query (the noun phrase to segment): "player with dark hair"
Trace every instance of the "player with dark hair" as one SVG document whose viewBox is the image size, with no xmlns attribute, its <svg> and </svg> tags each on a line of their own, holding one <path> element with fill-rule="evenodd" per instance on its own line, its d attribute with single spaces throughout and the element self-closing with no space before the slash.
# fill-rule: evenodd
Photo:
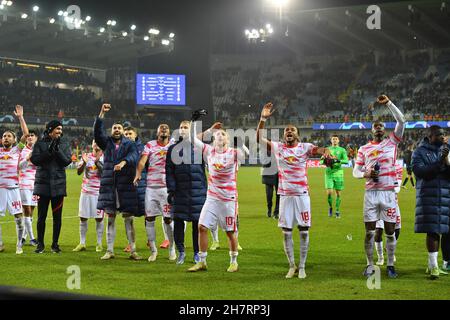
<svg viewBox="0 0 450 320">
<path fill-rule="evenodd" d="M 381 219 L 384 221 L 384 227 L 386 235 L 386 248 L 388 257 L 387 266 L 388 277 L 392 278 L 396 278 L 397 274 L 394 267 L 394 258 L 396 246 L 395 229 L 398 214 L 397 211 L 397 203 L 395 189 L 398 185 L 396 170 L 397 148 L 403 136 L 406 121 L 404 116 L 400 110 L 391 102 L 387 96 L 381 95 L 377 101 L 379 104 L 384 105 L 390 110 L 397 122 L 395 130 L 385 139 L 385 125 L 380 121 L 375 121 L 372 125 L 373 140 L 359 149 L 357 158 L 353 172 L 354 177 L 360 179 L 366 178 L 364 204 L 364 220 L 366 232 L 365 245 L 367 264 L 363 274 L 367 277 L 371 276 L 375 272 L 373 255 L 374 247 L 374 242 L 377 221 Z"/>
<path fill-rule="evenodd" d="M 298 226 L 300 234 L 300 260 L 298 274 L 298 278 L 306 278 L 305 266 L 309 244 L 309 229 L 311 226 L 311 210 L 308 181 L 307 180 L 307 159 L 312 156 L 319 155 L 329 156 L 329 150 L 309 143 L 301 143 L 297 128 L 292 125 L 288 125 L 284 130 L 284 142 L 272 142 L 262 137 L 261 131 L 264 127 L 265 123 L 274 112 L 273 103 L 267 103 L 263 108 L 260 121 L 257 130 L 257 142 L 261 144 L 263 148 L 269 149 L 274 155 L 278 164 L 280 181 L 279 182 L 280 206 L 278 226 L 282 229 L 284 237 L 284 248 L 289 264 L 289 270 L 285 278 L 292 278 L 297 271 L 294 255 L 294 247 L 292 235 L 293 228 Z"/>
<path fill-rule="evenodd" d="M 329 209 L 328 216 L 331 217 L 333 216 L 333 190 L 336 194 L 336 218 L 340 218 L 341 193 L 344 188 L 344 171 L 342 167 L 343 164 L 348 164 L 348 160 L 347 153 L 346 149 L 339 146 L 339 138 L 336 134 L 331 137 L 332 146 L 328 147 L 330 151 L 330 155 L 326 157 L 322 156 L 320 163 L 326 165 L 325 178 L 325 189 L 326 187 Z"/>
</svg>

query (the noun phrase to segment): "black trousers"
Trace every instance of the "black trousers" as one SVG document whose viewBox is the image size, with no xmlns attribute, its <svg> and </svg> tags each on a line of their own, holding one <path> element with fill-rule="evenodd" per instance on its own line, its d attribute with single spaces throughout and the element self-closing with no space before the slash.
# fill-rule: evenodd
<svg viewBox="0 0 450 320">
<path fill-rule="evenodd" d="M 442 234 L 441 241 L 441 249 L 444 262 L 445 261 L 450 261 L 450 234 Z"/>
<path fill-rule="evenodd" d="M 183 252 L 185 251 L 184 242 L 185 234 L 184 229 L 185 227 L 184 220 L 178 219 L 174 219 L 174 239 L 178 252 Z M 198 253 L 199 251 L 199 246 L 198 239 L 199 241 L 198 230 L 198 221 L 192 221 L 192 241 L 193 245 L 194 253 Z"/>
<path fill-rule="evenodd" d="M 48 208 L 51 201 L 53 220 L 53 240 L 52 245 L 57 244 L 59 239 L 61 229 L 62 221 L 62 213 L 64 198 L 63 196 L 53 198 L 40 196 L 38 203 L 38 212 L 37 233 L 37 237 L 39 245 L 44 246 L 44 242 L 46 225 L 46 221 Z"/>
<path fill-rule="evenodd" d="M 271 211 L 273 206 L 273 193 L 275 190 L 276 198 L 276 202 L 274 212 L 276 214 L 278 214 L 279 210 L 279 206 L 280 196 L 277 194 L 278 190 L 278 184 L 274 185 L 265 184 L 266 192 L 266 197 L 268 210 Z"/>
</svg>

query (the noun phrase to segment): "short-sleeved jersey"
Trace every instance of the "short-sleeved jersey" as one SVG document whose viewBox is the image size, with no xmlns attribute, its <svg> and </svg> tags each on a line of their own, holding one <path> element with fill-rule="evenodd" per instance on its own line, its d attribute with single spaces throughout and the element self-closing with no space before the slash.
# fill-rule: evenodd
<svg viewBox="0 0 450 320">
<path fill-rule="evenodd" d="M 317 147 L 309 143 L 299 143 L 297 146 L 291 147 L 279 142 L 272 142 L 271 144 L 273 152 L 276 158 L 278 166 L 279 183 L 278 194 L 281 195 L 287 196 L 308 195 L 309 189 L 307 178 L 307 159 L 311 156 L 313 151 Z"/>
<path fill-rule="evenodd" d="M 148 157 L 147 182 L 147 187 L 156 188 L 162 188 L 166 187 L 166 174 L 165 170 L 166 160 L 167 153 L 170 146 L 176 142 L 172 138 L 168 144 L 164 146 L 156 140 L 150 141 L 146 144 L 142 154 Z"/>
<path fill-rule="evenodd" d="M 207 194 L 208 198 L 212 198 L 221 201 L 237 201 L 237 174 L 238 168 L 237 149 L 229 148 L 223 152 L 219 152 L 212 146 L 204 144 L 203 152 L 206 157 L 207 161 L 209 175 L 208 180 L 208 192 Z"/>
<path fill-rule="evenodd" d="M 21 150 L 17 146 L 6 149 L 3 147 L 0 148 L 0 189 L 13 189 L 19 187 L 19 176 L 18 167 Z"/>
<path fill-rule="evenodd" d="M 25 146 L 21 152 L 19 160 L 19 188 L 22 190 L 33 190 L 34 186 L 36 171 L 37 168 L 32 162 L 25 159 L 31 154 L 33 149 L 27 146 Z"/>
<path fill-rule="evenodd" d="M 397 151 L 398 145 L 401 141 L 401 138 L 396 137 L 394 133 L 390 133 L 389 137 L 378 143 L 372 141 L 363 146 L 359 149 L 356 161 L 356 165 L 364 167 L 367 169 L 372 168 L 377 162 L 380 167 L 379 174 L 379 178 L 377 183 L 373 181 L 373 179 L 367 179 L 365 186 L 366 190 L 391 190 L 398 186 L 396 167 Z"/>
<path fill-rule="evenodd" d="M 88 159 L 84 172 L 81 192 L 86 194 L 98 196 L 100 187 L 101 176 L 100 176 L 98 168 L 96 164 L 96 158 L 95 154 L 91 153 L 87 155 Z M 78 162 L 78 167 L 81 167 L 84 161 Z M 103 156 L 100 156 L 99 162 L 103 163 Z"/>
</svg>

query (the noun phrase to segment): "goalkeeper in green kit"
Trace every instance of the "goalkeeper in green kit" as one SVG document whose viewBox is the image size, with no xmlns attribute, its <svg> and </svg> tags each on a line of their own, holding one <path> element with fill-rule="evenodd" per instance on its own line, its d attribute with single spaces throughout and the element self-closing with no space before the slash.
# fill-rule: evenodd
<svg viewBox="0 0 450 320">
<path fill-rule="evenodd" d="M 340 218 L 341 192 L 344 188 L 344 172 L 341 166 L 343 164 L 348 164 L 348 158 L 346 149 L 339 146 L 339 137 L 335 135 L 331 137 L 332 146 L 328 148 L 330 149 L 331 156 L 321 158 L 320 164 L 326 165 L 325 180 L 325 187 L 327 191 L 328 202 L 329 206 L 329 211 L 328 216 L 331 217 L 333 216 L 333 189 L 336 194 L 336 218 Z"/>
</svg>

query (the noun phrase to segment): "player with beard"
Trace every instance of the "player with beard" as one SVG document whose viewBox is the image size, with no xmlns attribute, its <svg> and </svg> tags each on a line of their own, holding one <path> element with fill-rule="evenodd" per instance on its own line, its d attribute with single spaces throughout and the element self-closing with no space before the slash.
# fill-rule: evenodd
<svg viewBox="0 0 450 320">
<path fill-rule="evenodd" d="M 292 125 L 288 125 L 284 130 L 284 143 L 280 142 L 272 142 L 262 137 L 261 131 L 264 127 L 265 123 L 275 111 L 272 103 L 267 103 L 263 108 L 260 121 L 257 130 L 257 142 L 270 150 L 274 154 L 278 164 L 280 181 L 279 182 L 280 205 L 279 220 L 278 226 L 282 229 L 284 237 L 284 248 L 289 264 L 289 270 L 285 278 L 292 278 L 297 271 L 294 254 L 294 248 L 292 232 L 297 225 L 300 233 L 300 260 L 298 272 L 298 277 L 302 279 L 306 277 L 305 266 L 309 244 L 309 229 L 311 226 L 311 211 L 309 189 L 307 178 L 307 161 L 309 157 L 322 155 L 329 156 L 330 154 L 329 150 L 309 143 L 301 143 L 297 128 Z"/>
<path fill-rule="evenodd" d="M 395 229 L 398 214 L 397 209 L 397 197 L 394 189 L 399 186 L 396 170 L 396 164 L 398 144 L 400 143 L 404 133 L 405 122 L 405 118 L 401 111 L 392 103 L 386 95 L 382 95 L 376 100 L 379 104 L 387 106 L 393 115 L 397 123 L 394 130 L 389 136 L 385 138 L 385 128 L 383 123 L 379 121 L 375 121 L 372 126 L 373 140 L 359 149 L 353 173 L 354 177 L 360 179 L 366 178 L 364 204 L 364 220 L 366 232 L 365 243 L 365 247 L 367 262 L 363 275 L 369 277 L 375 272 L 373 255 L 375 232 L 376 234 L 376 224 L 379 219 L 384 220 L 384 228 L 386 235 L 386 249 L 388 258 L 387 265 L 387 273 L 389 278 L 396 278 L 397 274 L 394 265 L 394 258 L 396 246 Z"/>
<path fill-rule="evenodd" d="M 150 141 L 146 144 L 137 167 L 134 182 L 136 187 L 141 179 L 143 171 L 148 161 L 147 172 L 147 185 L 145 193 L 145 212 L 146 216 L 145 221 L 148 240 L 150 247 L 150 256 L 147 261 L 152 262 L 156 261 L 158 253 L 156 242 L 156 238 L 155 221 L 157 216 L 163 216 L 164 225 L 164 229 L 169 241 L 169 260 L 172 261 L 176 260 L 176 256 L 173 231 L 173 225 L 170 211 L 171 207 L 167 200 L 168 196 L 166 184 L 166 174 L 165 169 L 167 152 L 170 146 L 174 144 L 174 140 L 170 138 L 170 127 L 166 124 L 159 124 L 157 131 L 157 140 Z"/>
<path fill-rule="evenodd" d="M 12 131 L 8 130 L 3 133 L 2 140 L 2 146 L 0 149 L 0 216 L 4 216 L 7 210 L 13 216 L 16 224 L 17 239 L 16 250 L 16 254 L 23 254 L 22 243 L 22 238 L 24 229 L 23 220 L 23 211 L 19 186 L 18 168 L 21 151 L 19 147 L 15 145 L 16 143 L 16 134 Z M 17 105 L 14 113 L 19 119 L 23 133 L 21 141 L 23 143 L 25 142 L 25 138 L 29 133 L 23 115 L 23 107 L 18 105 Z M 4 252 L 4 247 L 2 239 L 1 226 L 0 228 L 0 252 Z"/>
</svg>

